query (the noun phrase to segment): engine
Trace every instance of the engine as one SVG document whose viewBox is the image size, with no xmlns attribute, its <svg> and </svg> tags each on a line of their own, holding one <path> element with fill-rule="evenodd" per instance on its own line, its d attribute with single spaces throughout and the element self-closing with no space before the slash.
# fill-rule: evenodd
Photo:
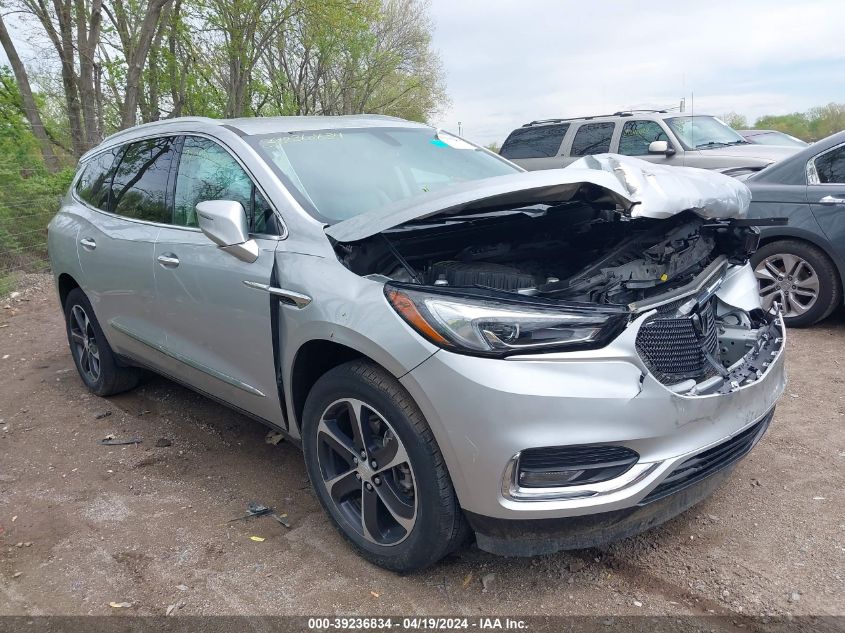
<svg viewBox="0 0 845 633">
<path fill-rule="evenodd" d="M 537 282 L 534 276 L 515 267 L 500 264 L 483 262 L 440 261 L 433 264 L 427 274 L 426 281 L 432 285 L 465 287 L 480 286 L 525 294 L 533 294 L 537 292 Z"/>
</svg>

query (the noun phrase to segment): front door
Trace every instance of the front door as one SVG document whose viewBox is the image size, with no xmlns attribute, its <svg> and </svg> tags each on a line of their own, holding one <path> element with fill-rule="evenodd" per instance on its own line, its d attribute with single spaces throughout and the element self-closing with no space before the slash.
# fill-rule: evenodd
<svg viewBox="0 0 845 633">
<path fill-rule="evenodd" d="M 263 224 L 270 214 L 268 205 L 238 161 L 222 146 L 205 137 L 187 136 L 184 142 L 176 177 L 173 226 L 162 228 L 155 245 L 156 310 L 166 330 L 165 354 L 168 372 L 198 389 L 278 425 L 285 425 L 277 385 L 270 294 L 255 289 L 256 283 L 267 288 L 272 282 L 277 241 L 271 236 L 256 236 L 261 254 L 255 262 L 247 263 L 220 249 L 197 228 L 195 209 L 197 203 L 206 200 L 235 200 L 243 205 L 255 230 L 273 231 Z"/>
<path fill-rule="evenodd" d="M 618 143 L 618 153 L 624 155 L 631 156 L 654 163 L 676 166 L 682 166 L 684 162 L 684 154 L 682 150 L 658 121 L 650 120 L 631 120 L 625 122 L 622 127 Z M 668 154 L 649 153 L 649 145 L 655 141 L 665 141 L 677 152 Z"/>
</svg>

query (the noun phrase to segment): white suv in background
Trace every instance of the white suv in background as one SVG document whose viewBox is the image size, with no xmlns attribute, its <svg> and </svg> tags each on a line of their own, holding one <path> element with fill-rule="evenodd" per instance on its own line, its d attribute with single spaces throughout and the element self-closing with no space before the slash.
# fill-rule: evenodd
<svg viewBox="0 0 845 633">
<path fill-rule="evenodd" d="M 511 132 L 500 150 L 502 156 L 529 170 L 563 168 L 583 156 L 605 153 L 617 153 L 667 165 L 696 167 L 724 171 L 756 171 L 796 153 L 800 148 L 758 145 L 750 143 L 718 118 L 704 115 L 692 115 L 662 110 L 631 110 L 604 116 L 592 116 L 567 119 L 550 119 L 530 122 Z"/>
</svg>

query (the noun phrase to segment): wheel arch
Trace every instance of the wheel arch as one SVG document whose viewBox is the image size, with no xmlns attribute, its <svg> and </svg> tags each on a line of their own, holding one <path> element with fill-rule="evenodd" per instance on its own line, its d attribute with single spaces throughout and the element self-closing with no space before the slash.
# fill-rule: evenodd
<svg viewBox="0 0 845 633">
<path fill-rule="evenodd" d="M 302 344 L 297 350 L 292 363 L 290 377 L 290 393 L 291 397 L 290 408 L 293 415 L 289 427 L 301 433 L 301 422 L 306 400 L 312 388 L 319 378 L 335 367 L 352 360 L 363 359 L 387 370 L 384 366 L 359 350 L 344 344 L 326 339 L 312 339 Z"/>
<path fill-rule="evenodd" d="M 80 284 L 68 273 L 62 273 L 58 276 L 57 283 L 57 287 L 60 303 L 63 309 L 69 294 L 73 289 L 81 288 Z"/>
</svg>

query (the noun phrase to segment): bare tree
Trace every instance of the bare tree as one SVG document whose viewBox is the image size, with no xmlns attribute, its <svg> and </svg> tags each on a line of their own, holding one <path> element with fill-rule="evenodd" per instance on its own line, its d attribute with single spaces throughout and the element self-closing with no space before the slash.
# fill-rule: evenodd
<svg viewBox="0 0 845 633">
<path fill-rule="evenodd" d="M 86 146 L 91 147 L 101 140 L 101 128 L 97 111 L 98 97 L 96 93 L 98 82 L 95 75 L 99 75 L 99 68 L 95 61 L 95 56 L 99 42 L 102 19 L 102 0 L 92 0 L 89 7 L 87 0 L 75 0 L 75 16 L 77 28 L 77 46 L 79 66 L 78 86 L 79 96 L 81 104 Z"/>
<path fill-rule="evenodd" d="M 126 75 L 120 112 L 120 128 L 130 127 L 136 123 L 140 98 L 142 74 L 154 39 L 159 29 L 159 21 L 164 7 L 170 4 L 173 0 L 148 0 L 142 13 L 133 11 L 133 7 L 123 0 L 111 0 L 112 10 L 106 9 L 106 13 L 119 36 L 126 67 Z"/>
<path fill-rule="evenodd" d="M 73 153 L 78 157 L 87 149 L 83 131 L 81 107 L 79 97 L 77 73 L 75 69 L 71 4 L 70 0 L 54 0 L 52 6 L 47 4 L 46 0 L 22 0 L 22 4 L 37 18 L 57 52 L 59 59 Z"/>
<path fill-rule="evenodd" d="M 23 10 L 57 54 L 58 65 L 50 59 L 46 76 L 39 79 L 32 67 L 28 71 L 53 111 L 66 118 L 71 153 L 78 156 L 99 142 L 106 130 L 129 127 L 137 122 L 190 114 L 233 117 L 268 114 L 336 114 L 376 112 L 424 120 L 446 101 L 439 60 L 431 45 L 427 0 L 4 0 Z M 17 57 L 15 75 L 25 99 L 32 94 L 23 64 Z M 7 32 L 3 46 L 14 48 Z"/>
<path fill-rule="evenodd" d="M 28 74 L 11 39 L 2 16 L 0 14 L 0 41 L 9 60 L 20 92 L 25 116 L 39 145 L 44 162 L 48 170 L 54 172 L 58 170 L 60 166 L 59 162 L 53 150 L 51 142 L 44 125 L 30 85 Z"/>
</svg>

